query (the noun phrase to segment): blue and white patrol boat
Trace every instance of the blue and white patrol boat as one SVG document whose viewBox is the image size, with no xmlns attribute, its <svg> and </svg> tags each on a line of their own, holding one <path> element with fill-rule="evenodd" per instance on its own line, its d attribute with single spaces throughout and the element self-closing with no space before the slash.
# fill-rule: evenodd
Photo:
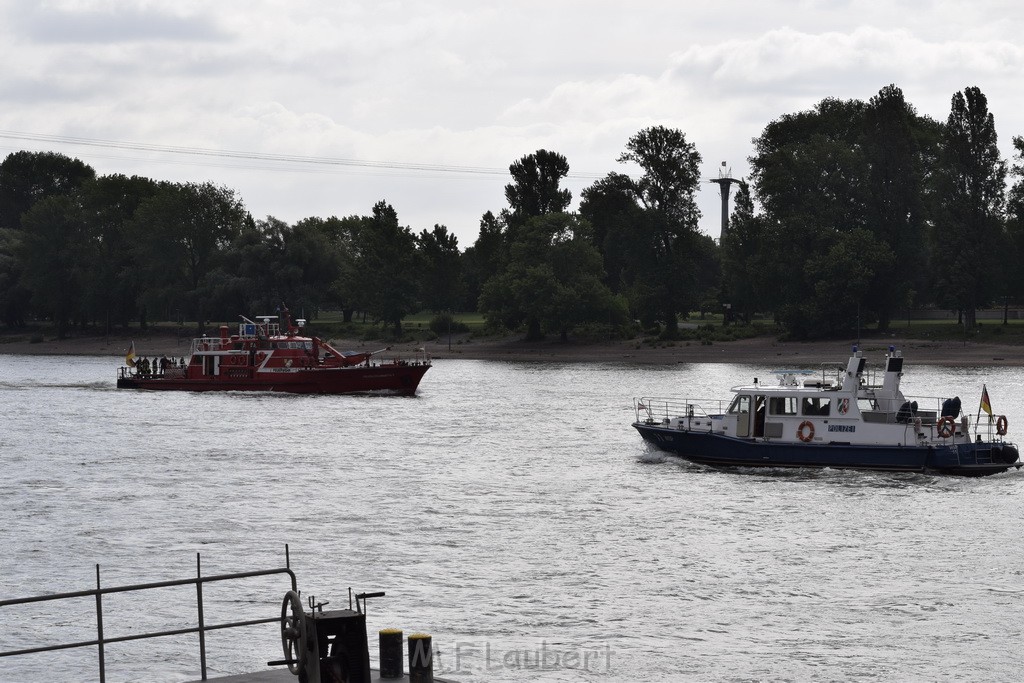
<svg viewBox="0 0 1024 683">
<path fill-rule="evenodd" d="M 831 468 L 932 473 L 971 476 L 991 475 L 1022 467 L 1017 446 L 1006 440 L 1008 420 L 979 411 L 978 420 L 961 413 L 960 399 L 904 397 L 900 387 L 904 364 L 902 353 L 890 346 L 882 371 L 868 371 L 861 351 L 855 346 L 847 364 L 824 367 L 820 373 L 801 370 L 777 370 L 778 382 L 773 386 L 758 383 L 733 388 L 732 400 L 715 401 L 645 397 L 633 400 L 636 419 L 633 425 L 647 442 L 690 461 L 713 466 Z M 988 406 L 987 390 L 983 389 L 981 405 Z"/>
</svg>

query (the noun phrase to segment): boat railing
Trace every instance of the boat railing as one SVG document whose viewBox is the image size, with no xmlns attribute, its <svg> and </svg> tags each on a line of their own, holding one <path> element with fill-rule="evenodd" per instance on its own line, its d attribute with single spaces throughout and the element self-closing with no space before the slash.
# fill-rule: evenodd
<svg viewBox="0 0 1024 683">
<path fill-rule="evenodd" d="M 297 591 L 297 580 L 291 568 L 287 544 L 285 550 L 285 566 L 279 568 L 202 576 L 200 554 L 196 553 L 196 577 L 131 585 L 106 587 L 100 585 L 100 566 L 96 564 L 96 587 L 92 589 L 4 600 L 0 600 L 0 608 L 8 608 L 24 604 L 92 598 L 95 602 L 96 624 L 96 638 L 91 640 L 47 644 L 0 652 L 0 658 L 96 646 L 98 654 L 98 681 L 105 683 L 106 675 L 105 648 L 110 644 L 168 636 L 198 634 L 200 668 L 202 680 L 207 680 L 206 632 L 271 623 L 280 622 L 280 616 L 219 623 L 207 623 L 204 608 L 203 588 L 206 584 L 282 574 L 288 576 L 291 590 Z M 104 629 L 104 623 L 124 624 L 131 622 L 122 615 L 117 619 L 111 619 L 104 609 L 103 597 L 111 594 L 139 592 L 188 585 L 195 585 L 197 614 L 195 626 L 150 632 L 112 636 Z M 8 619 L 7 623 L 18 623 L 16 619 Z"/>
<path fill-rule="evenodd" d="M 1008 424 L 1005 416 L 993 415 L 991 416 L 983 412 L 980 416 L 974 416 L 974 434 L 983 441 L 996 442 L 1001 442 L 1005 440 Z M 972 420 L 971 415 L 967 419 Z"/>
<path fill-rule="evenodd" d="M 717 399 L 682 399 L 674 398 L 642 397 L 634 400 L 634 410 L 636 414 L 636 421 L 651 424 L 660 422 L 667 423 L 676 418 L 704 418 L 709 419 L 714 415 L 724 414 L 730 402 Z"/>
<path fill-rule="evenodd" d="M 843 378 L 845 370 L 845 366 L 841 364 L 832 362 L 827 362 L 820 365 L 821 378 L 820 382 L 822 387 L 841 387 Z"/>
<path fill-rule="evenodd" d="M 160 365 L 155 358 L 153 364 L 155 367 L 145 370 L 137 365 L 135 367 L 121 366 L 118 369 L 118 378 L 123 379 L 146 378 L 181 378 L 185 376 L 185 367 L 183 363 L 172 359 L 172 363 L 167 365 Z"/>
<path fill-rule="evenodd" d="M 948 399 L 938 397 L 904 396 L 903 400 L 875 398 L 872 410 L 862 410 L 861 414 L 866 422 L 885 423 L 903 423 L 912 424 L 937 430 L 943 415 L 943 406 Z M 947 438 L 970 437 L 970 432 L 983 441 L 1002 441 L 1007 428 L 1004 415 L 1000 423 L 1000 416 L 981 413 L 973 416 L 962 410 L 954 419 L 955 424 L 953 436 Z M 908 402 L 911 406 L 910 411 L 904 407 Z"/>
<path fill-rule="evenodd" d="M 398 352 L 384 356 L 378 362 L 391 365 L 426 366 L 431 366 L 431 357 L 428 351 L 422 347 L 418 347 L 409 352 Z"/>
<path fill-rule="evenodd" d="M 217 352 L 227 350 L 234 348 L 234 341 L 229 338 L 227 339 L 219 337 L 201 337 L 193 340 L 191 350 L 192 355 L 203 352 Z"/>
<path fill-rule="evenodd" d="M 260 337 L 268 337 L 281 335 L 280 324 L 276 322 L 270 322 L 269 319 L 259 323 L 249 320 L 243 317 L 243 322 L 239 324 L 238 331 L 238 336 L 242 339 L 256 339 Z"/>
</svg>

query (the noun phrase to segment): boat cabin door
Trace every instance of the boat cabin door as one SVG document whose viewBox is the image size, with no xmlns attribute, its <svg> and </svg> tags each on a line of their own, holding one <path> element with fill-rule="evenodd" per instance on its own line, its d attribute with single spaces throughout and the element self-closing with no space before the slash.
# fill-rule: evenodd
<svg viewBox="0 0 1024 683">
<path fill-rule="evenodd" d="M 764 433 L 766 399 L 764 395 L 755 395 L 739 394 L 729 408 L 729 415 L 736 415 L 736 436 L 741 438 L 762 437 Z"/>
<path fill-rule="evenodd" d="M 203 362 L 203 375 L 208 376 L 218 376 L 220 372 L 219 356 L 213 355 L 207 355 L 202 358 Z"/>
</svg>

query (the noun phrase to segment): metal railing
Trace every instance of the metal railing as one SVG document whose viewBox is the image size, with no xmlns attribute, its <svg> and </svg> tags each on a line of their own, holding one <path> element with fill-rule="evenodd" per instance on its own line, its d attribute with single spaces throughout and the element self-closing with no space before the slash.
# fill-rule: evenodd
<svg viewBox="0 0 1024 683">
<path fill-rule="evenodd" d="M 666 422 L 676 418 L 692 418 L 697 417 L 710 419 L 711 415 L 723 415 L 729 406 L 730 401 L 717 399 L 680 399 L 653 397 L 642 397 L 634 400 L 634 409 L 637 421 Z M 712 406 L 709 414 L 706 406 Z"/>
<path fill-rule="evenodd" d="M 0 652 L 0 658 L 69 649 L 96 646 L 98 650 L 99 682 L 105 683 L 105 648 L 107 644 L 169 636 L 198 633 L 199 637 L 201 680 L 207 680 L 207 670 L 205 632 L 281 621 L 279 616 L 257 619 L 211 624 L 205 623 L 203 596 L 203 584 L 279 574 L 288 574 L 292 590 L 297 591 L 296 577 L 291 569 L 287 544 L 285 548 L 286 566 L 281 568 L 205 576 L 201 574 L 201 555 L 196 553 L 196 564 L 197 574 L 195 578 L 172 580 L 113 587 L 102 587 L 100 581 L 100 565 L 96 564 L 96 588 L 85 590 L 5 600 L 0 601 L 0 608 L 16 605 L 90 597 L 95 598 L 97 638 L 93 640 L 71 642 Z M 104 631 L 103 595 L 132 592 L 186 585 L 192 584 L 196 586 L 197 626 L 112 637 L 107 636 Z"/>
</svg>

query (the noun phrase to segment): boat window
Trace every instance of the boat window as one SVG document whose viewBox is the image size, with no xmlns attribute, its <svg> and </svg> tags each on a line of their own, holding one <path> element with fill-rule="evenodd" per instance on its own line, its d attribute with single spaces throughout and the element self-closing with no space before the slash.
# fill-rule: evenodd
<svg viewBox="0 0 1024 683">
<path fill-rule="evenodd" d="M 858 404 L 858 408 L 862 411 L 871 411 L 879 409 L 877 403 L 874 399 L 865 398 L 858 398 L 857 402 Z"/>
<path fill-rule="evenodd" d="M 771 397 L 769 400 L 769 413 L 772 415 L 796 415 L 797 411 L 797 399 L 793 396 L 786 396 L 784 397 Z"/>
<path fill-rule="evenodd" d="M 803 399 L 802 408 L 802 414 L 806 416 L 828 416 L 830 413 L 831 399 L 828 397 L 808 397 Z"/>
<path fill-rule="evenodd" d="M 729 414 L 748 413 L 750 412 L 750 395 L 738 395 L 734 400 L 728 411 Z"/>
</svg>

